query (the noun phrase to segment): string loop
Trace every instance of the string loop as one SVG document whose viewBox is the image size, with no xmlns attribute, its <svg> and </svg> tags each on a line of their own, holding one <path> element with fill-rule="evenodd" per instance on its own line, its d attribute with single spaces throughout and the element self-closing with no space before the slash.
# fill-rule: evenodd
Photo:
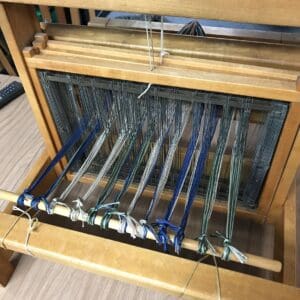
<svg viewBox="0 0 300 300">
<path fill-rule="evenodd" d="M 34 217 L 32 218 L 30 214 L 26 211 L 16 206 L 14 206 L 12 211 L 16 211 L 21 212 L 20 218 L 23 214 L 24 215 L 28 218 L 28 227 L 26 236 L 25 241 L 25 246 L 26 252 L 30 254 L 32 256 L 34 256 L 32 252 L 29 249 L 29 241 L 31 233 L 37 228 L 38 222 L 38 218 Z M 15 222 L 12 227 L 9 231 L 15 226 L 17 222 Z M 19 218 L 16 220 L 19 221 Z"/>
<path fill-rule="evenodd" d="M 224 250 L 221 258 L 226 261 L 229 261 L 230 259 L 230 255 L 231 253 L 237 258 L 240 263 L 244 264 L 247 260 L 247 256 L 245 255 L 239 250 L 235 247 L 231 245 L 231 240 L 218 231 L 216 231 L 215 235 L 212 235 L 223 239 Z"/>
<path fill-rule="evenodd" d="M 207 250 L 210 249 L 214 255 L 216 255 L 216 251 L 215 249 L 207 237 L 207 235 L 206 234 L 202 234 L 198 239 L 199 241 L 199 245 L 198 252 L 203 255 L 206 254 Z"/>
</svg>

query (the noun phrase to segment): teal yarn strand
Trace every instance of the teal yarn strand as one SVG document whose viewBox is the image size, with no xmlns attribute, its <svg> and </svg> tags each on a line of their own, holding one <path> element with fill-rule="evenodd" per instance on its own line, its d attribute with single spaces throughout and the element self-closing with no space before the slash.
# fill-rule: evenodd
<svg viewBox="0 0 300 300">
<path fill-rule="evenodd" d="M 121 153 L 114 165 L 108 181 L 105 187 L 101 193 L 97 201 L 95 206 L 90 210 L 89 216 L 90 220 L 94 219 L 94 218 L 100 209 L 102 208 L 103 204 L 111 194 L 118 179 L 118 177 L 122 167 L 124 164 L 128 156 L 134 145 L 136 139 L 137 133 L 138 132 L 134 132 L 130 134 L 129 135 L 129 139 L 124 147 L 124 148 Z M 113 201 L 115 202 L 112 202 L 108 209 L 109 210 L 110 210 L 117 206 L 120 203 Z"/>
<path fill-rule="evenodd" d="M 151 124 L 144 138 L 141 146 L 139 150 L 136 158 L 129 172 L 127 177 L 124 182 L 123 186 L 121 190 L 116 196 L 113 202 L 116 204 L 112 209 L 106 211 L 103 216 L 102 221 L 101 227 L 105 229 L 108 227 L 110 219 L 111 219 L 113 215 L 120 217 L 120 214 L 125 214 L 121 212 L 118 212 L 117 208 L 119 205 L 123 196 L 124 196 L 135 177 L 137 172 L 140 167 L 147 152 L 151 144 L 151 140 L 153 135 L 154 135 L 154 131 L 153 124 Z"/>
<path fill-rule="evenodd" d="M 226 147 L 233 118 L 233 110 L 227 103 L 223 109 L 223 113 L 220 126 L 220 131 L 217 143 L 217 148 L 215 153 L 208 185 L 205 200 L 203 212 L 202 217 L 202 221 L 199 239 L 199 253 L 203 255 L 206 254 L 207 250 L 210 249 L 214 252 L 215 251 L 212 245 L 209 241 L 207 237 L 207 233 L 209 221 L 211 217 L 216 197 L 218 185 L 224 154 Z"/>
<path fill-rule="evenodd" d="M 247 259 L 240 251 L 231 245 L 233 233 L 236 210 L 238 197 L 243 160 L 246 143 L 249 122 L 250 112 L 250 101 L 246 99 L 243 103 L 243 106 L 240 112 L 240 116 L 236 130 L 236 135 L 233 147 L 232 152 L 230 167 L 229 192 L 228 195 L 226 229 L 224 236 L 217 232 L 217 236 L 223 238 L 224 250 L 222 257 L 223 260 L 229 260 L 230 254 L 234 254 L 239 260 L 242 263 Z"/>
</svg>

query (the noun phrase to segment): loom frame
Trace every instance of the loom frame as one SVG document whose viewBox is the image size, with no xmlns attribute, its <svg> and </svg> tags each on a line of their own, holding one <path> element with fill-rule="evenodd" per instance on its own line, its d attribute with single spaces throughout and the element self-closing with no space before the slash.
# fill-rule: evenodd
<svg viewBox="0 0 300 300">
<path fill-rule="evenodd" d="M 285 279 L 287 269 L 295 255 L 283 255 L 283 247 L 287 248 L 287 243 L 294 245 L 295 239 L 292 234 L 285 232 L 285 224 L 290 220 L 288 211 L 285 207 L 295 196 L 295 175 L 299 164 L 300 138 L 299 123 L 300 105 L 299 78 L 294 81 L 294 91 L 285 93 L 284 100 L 280 94 L 279 99 L 291 102 L 289 113 L 282 133 L 268 178 L 269 182 L 263 192 L 266 196 L 256 212 L 241 210 L 237 213 L 262 221 L 267 221 L 275 224 L 276 232 L 276 250 L 275 257 L 283 259 L 284 270 L 277 280 L 291 284 L 294 279 Z M 23 49 L 31 45 L 34 34 L 41 30 L 34 18 L 32 7 L 24 4 L 61 5 L 58 1 L 24 1 L 20 4 L 13 4 L 21 1 L 2 1 L 0 5 L 1 26 L 6 38 L 27 95 L 48 150 L 33 169 L 32 173 L 24 183 L 23 188 L 31 182 L 48 159 L 54 156 L 60 144 L 57 133 L 43 94 L 36 72 L 37 65 L 28 63 L 34 57 L 36 49 L 43 49 L 43 36 L 34 47 Z M 76 237 L 90 245 L 99 242 L 98 238 L 56 227 L 53 229 L 53 225 L 42 224 L 39 231 L 49 232 L 54 229 L 53 243 L 56 234 L 66 237 L 66 252 L 60 254 L 58 244 L 51 248 L 42 234 L 34 233 L 30 250 L 37 256 L 77 267 L 94 272 L 111 276 L 112 272 L 108 270 L 108 266 L 96 259 L 97 251 L 93 251 L 91 256 L 71 248 L 68 243 Z M 155 13 L 159 7 L 161 13 L 176 15 L 180 13 L 186 16 L 197 17 L 208 17 L 220 19 L 220 14 L 213 8 L 217 1 L 211 2 L 203 1 L 203 5 L 199 5 L 200 11 L 192 6 L 196 1 L 185 1 L 183 7 L 181 1 L 177 1 L 171 5 L 167 2 L 156 4 L 145 3 L 136 9 L 132 0 L 124 7 L 122 1 L 102 1 L 101 5 L 93 1 L 86 1 L 85 7 L 91 9 L 101 8 L 111 10 Z M 231 10 L 234 0 L 222 14 L 222 18 L 234 21 L 256 22 L 270 24 L 299 26 L 299 20 L 296 13 L 300 8 L 300 3 L 295 0 L 288 6 L 282 9 L 271 0 L 260 1 L 262 7 L 271 7 L 267 14 L 254 13 L 246 16 L 253 7 L 251 3 L 256 1 L 246 1 L 241 13 Z M 270 293 L 269 296 L 289 295 L 293 298 L 299 295 L 299 290 L 285 285 L 220 268 L 222 273 L 222 279 L 229 284 L 233 277 L 242 283 L 229 292 L 228 297 L 247 297 L 248 293 L 259 299 L 265 296 L 262 291 Z M 156 280 L 151 280 L 155 270 L 150 270 L 148 274 L 133 274 L 129 263 L 125 268 L 123 273 L 115 268 L 116 278 L 143 285 L 159 288 L 180 295 L 187 279 L 182 277 L 173 286 L 164 273 Z M 185 292 L 187 296 L 194 298 L 210 298 L 214 296 L 215 270 L 207 265 L 199 264 L 193 281 Z M 14 251 L 26 253 L 24 246 L 25 228 L 23 219 L 15 231 L 6 239 L 8 248 Z M 4 267 L 0 274 L 0 284 L 6 284 L 13 270 L 7 259 L 9 255 L 0 251 L 0 262 Z M 5 212 L 0 214 L 0 235 L 3 236 L 5 228 L 17 217 L 10 215 L 12 206 L 8 206 Z M 172 258 L 180 268 L 175 266 L 173 272 L 186 270 L 189 275 L 194 266 L 195 263 L 174 257 Z M 125 252 L 130 250 L 135 255 L 149 251 L 122 244 Z M 80 1 L 64 1 L 65 6 L 77 8 L 81 6 Z M 170 259 L 165 254 L 155 253 L 156 257 L 166 262 Z M 141 270 L 147 258 L 139 261 Z M 202 271 L 209 275 L 204 279 L 201 275 Z M 216 208 L 224 211 L 224 206 L 220 205 Z M 120 243 L 111 241 L 114 245 L 120 247 Z M 205 282 L 200 287 L 196 282 Z M 78 73 L 78 67 L 71 70 Z M 94 75 L 104 75 L 98 71 Z M 270 173 L 278 174 L 272 177 Z M 268 284 L 269 290 L 264 290 Z M 218 89 L 218 84 L 213 89 Z"/>
</svg>

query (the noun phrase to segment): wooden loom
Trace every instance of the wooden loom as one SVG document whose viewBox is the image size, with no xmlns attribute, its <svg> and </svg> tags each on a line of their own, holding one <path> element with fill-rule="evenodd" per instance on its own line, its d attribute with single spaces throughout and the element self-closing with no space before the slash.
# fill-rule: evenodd
<svg viewBox="0 0 300 300">
<path fill-rule="evenodd" d="M 32 4 L 57 6 L 58 1 L 40 1 L 24 1 L 20 4 L 16 1 L 2 1 L 0 9 L 1 25 L 28 97 L 47 147 L 47 154 L 41 159 L 24 186 L 34 179 L 49 158 L 53 158 L 61 143 L 38 76 L 39 69 L 56 71 L 156 84 L 284 101 L 289 103 L 289 111 L 260 197 L 258 209 L 252 210 L 238 208 L 239 217 L 258 223 L 263 222 L 274 225 L 275 231 L 274 259 L 248 254 L 250 265 L 278 272 L 283 264 L 282 272 L 272 277 L 272 281 L 220 267 L 220 277 L 222 288 L 222 298 L 264 298 L 268 297 L 293 299 L 300 295 L 299 289 L 284 284 L 295 285 L 296 271 L 296 255 L 295 224 L 290 233 L 286 231 L 291 220 L 290 207 L 295 204 L 295 177 L 299 162 L 300 133 L 299 129 L 300 99 L 299 82 L 300 58 L 300 47 L 296 45 L 251 42 L 209 38 L 198 40 L 165 34 L 165 50 L 171 54 L 164 58 L 164 63 L 151 72 L 148 68 L 148 55 L 144 32 L 137 31 L 49 24 L 43 34 L 34 16 Z M 31 234 L 29 249 L 33 255 L 138 284 L 158 288 L 174 294 L 195 298 L 214 298 L 216 294 L 215 267 L 200 263 L 189 281 L 197 262 L 180 257 L 173 256 L 45 223 L 41 223 L 37 231 Z M 278 25 L 299 26 L 299 14 L 300 4 L 293 0 L 288 6 L 269 0 L 264 0 L 259 2 L 264 15 L 253 1 L 246 1 L 242 10 L 235 10 L 233 0 L 219 12 L 217 1 L 171 1 L 144 3 L 138 5 L 133 1 L 101 1 L 100 5 L 92 1 L 86 1 L 85 8 L 202 18 L 207 18 Z M 27 228 L 27 220 L 21 219 L 4 241 L 8 249 L 23 253 L 28 253 L 24 244 Z M 4 236 L 10 225 L 17 217 L 11 214 L 11 205 L 0 216 L 0 238 Z M 1 283 L 5 285 L 13 270 L 7 259 L 7 253 L 0 252 L 1 269 L 0 274 Z M 1 191 L 1 198 L 16 203 L 17 195 Z M 64 1 L 64 5 L 73 8 L 81 7 L 80 1 Z M 214 209 L 222 214 L 227 207 L 221 202 L 217 202 Z M 192 240 L 186 240 L 186 248 L 194 250 L 196 243 Z M 65 208 L 56 206 L 57 214 L 69 215 Z M 154 35 L 155 51 L 159 46 L 159 37 Z M 78 239 L 84 247 L 78 248 L 73 246 Z M 90 177 L 85 177 L 84 182 L 91 182 Z M 126 259 L 115 259 L 123 255 Z M 96 249 L 104 249 L 101 254 Z M 60 172 L 62 166 L 55 171 Z M 44 209 L 41 203 L 39 209 Z"/>
</svg>

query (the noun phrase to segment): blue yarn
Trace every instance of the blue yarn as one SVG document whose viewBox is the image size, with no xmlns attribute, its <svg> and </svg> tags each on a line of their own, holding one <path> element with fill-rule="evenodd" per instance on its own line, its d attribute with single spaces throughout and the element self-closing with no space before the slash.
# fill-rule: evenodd
<svg viewBox="0 0 300 300">
<path fill-rule="evenodd" d="M 200 117 L 196 118 L 194 117 L 192 137 L 191 138 L 184 158 L 183 165 L 180 171 L 172 199 L 169 204 L 164 220 L 157 220 L 155 225 L 159 227 L 158 236 L 160 240 L 160 243 L 163 247 L 164 251 L 167 251 L 167 246 L 170 242 L 167 232 L 168 228 L 175 233 L 174 242 L 175 252 L 179 254 L 181 247 L 182 240 L 184 239 L 184 233 L 191 207 L 194 199 L 197 193 L 201 178 L 212 139 L 214 135 L 217 123 L 217 107 L 214 105 L 210 107 L 208 119 L 205 125 L 204 132 L 203 142 L 197 163 L 191 187 L 189 196 L 187 200 L 183 216 L 179 227 L 169 222 L 176 204 L 176 200 L 180 192 L 190 165 L 196 145 L 203 113 L 203 104 L 201 107 Z"/>
<path fill-rule="evenodd" d="M 49 206 L 48 202 L 46 198 L 62 179 L 65 174 L 68 170 L 67 169 L 65 173 L 63 170 L 63 175 L 59 176 L 55 183 L 52 184 L 52 185 L 46 193 L 38 197 L 33 197 L 31 193 L 41 182 L 49 173 L 54 167 L 66 154 L 80 139 L 87 126 L 86 120 L 82 120 L 79 125 L 68 140 L 50 163 L 47 167 L 34 182 L 19 195 L 17 202 L 18 206 L 24 207 L 24 202 L 25 198 L 32 198 L 31 206 L 34 208 L 37 208 L 39 202 L 42 201 L 45 203 L 47 210 L 49 210 Z M 83 143 L 81 149 L 77 150 L 71 159 L 67 166 L 69 170 L 71 164 L 71 160 L 74 162 L 78 157 L 80 155 L 86 150 L 87 144 Z M 99 123 L 98 122 L 93 131 L 99 130 Z"/>
<path fill-rule="evenodd" d="M 49 212 L 49 203 L 47 199 L 48 197 L 55 189 L 61 182 L 66 174 L 70 169 L 74 162 L 81 157 L 87 148 L 94 138 L 94 137 L 99 130 L 100 126 L 98 122 L 92 131 L 91 131 L 87 137 L 73 155 L 64 169 L 53 183 L 45 193 L 37 197 L 34 197 L 31 202 L 31 207 L 35 209 L 38 209 L 38 205 L 40 201 L 43 201 L 47 209 L 48 214 Z"/>
<path fill-rule="evenodd" d="M 167 230 L 168 228 L 177 234 L 180 229 L 179 227 L 173 224 L 167 220 L 165 219 L 157 219 L 153 226 L 158 226 L 157 238 L 157 242 L 161 245 L 163 246 L 163 251 L 166 252 L 168 251 L 168 244 L 171 244 L 171 241 L 168 235 Z"/>
<path fill-rule="evenodd" d="M 177 233 L 174 240 L 175 251 L 179 254 L 181 247 L 182 240 L 184 239 L 184 233 L 187 223 L 190 211 L 195 197 L 197 193 L 200 182 L 204 169 L 205 163 L 212 140 L 216 129 L 217 121 L 217 106 L 213 105 L 210 112 L 208 121 L 205 127 L 203 141 L 196 168 L 194 177 L 192 183 L 189 196 L 187 201 L 182 219 L 179 228 L 180 228 Z"/>
<path fill-rule="evenodd" d="M 200 104 L 195 107 L 193 118 L 193 129 L 191 138 L 184 158 L 181 170 L 180 170 L 174 191 L 171 201 L 169 203 L 167 211 L 165 216 L 165 220 L 169 220 L 172 214 L 174 207 L 176 204 L 176 200 L 181 190 L 185 180 L 187 173 L 189 170 L 190 163 L 193 157 L 192 153 L 193 154 L 196 146 L 198 133 L 200 129 L 201 121 L 203 114 L 203 104 Z"/>
<path fill-rule="evenodd" d="M 184 158 L 183 163 L 178 176 L 176 184 L 171 201 L 169 203 L 164 219 L 158 219 L 153 226 L 158 226 L 158 232 L 157 234 L 159 238 L 159 242 L 163 247 L 164 251 L 167 251 L 167 246 L 170 242 L 169 238 L 167 234 L 167 228 L 169 228 L 177 233 L 180 228 L 170 223 L 169 221 L 172 215 L 179 193 L 180 193 L 188 172 L 191 161 L 196 147 L 197 139 L 200 130 L 202 115 L 203 117 L 203 104 L 196 103 L 193 112 L 193 128 L 192 133 L 186 153 Z"/>
</svg>

